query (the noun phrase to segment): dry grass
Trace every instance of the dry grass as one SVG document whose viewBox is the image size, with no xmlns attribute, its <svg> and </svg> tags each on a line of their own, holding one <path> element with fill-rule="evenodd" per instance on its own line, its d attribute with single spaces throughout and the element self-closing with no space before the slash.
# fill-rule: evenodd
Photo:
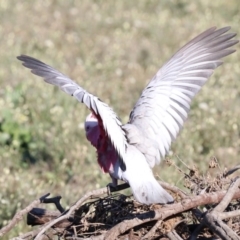
<svg viewBox="0 0 240 240">
<path fill-rule="evenodd" d="M 185 0 L 177 1 L 96 1 L 65 1 L 61 0 L 43 1 L 11 1 L 1 0 L 0 5 L 0 44 L 1 48 L 0 83 L 0 160 L 2 166 L 0 172 L 0 225 L 5 224 L 12 216 L 17 209 L 21 208 L 33 199 L 49 191 L 55 194 L 61 194 L 67 205 L 73 200 L 68 196 L 76 196 L 76 199 L 87 191 L 107 184 L 110 177 L 101 173 L 97 164 L 94 150 L 86 140 L 83 131 L 83 123 L 88 110 L 73 99 L 54 88 L 45 84 L 22 67 L 15 57 L 21 54 L 28 54 L 50 64 L 71 77 L 84 87 L 111 105 L 125 123 L 128 119 L 128 115 L 146 84 L 164 62 L 182 45 L 197 34 L 214 25 L 220 27 L 231 25 L 234 32 L 239 32 L 240 6 L 237 0 L 211 2 L 206 0 L 191 2 Z M 189 165 L 196 165 L 205 171 L 210 157 L 216 155 L 222 166 L 230 167 L 237 163 L 240 150 L 240 127 L 239 123 L 240 109 L 240 67 L 239 63 L 240 53 L 238 44 L 237 52 L 226 59 L 224 65 L 219 68 L 194 101 L 189 119 L 177 141 L 173 145 L 170 157 L 179 164 L 178 157 Z M 162 164 L 154 170 L 163 180 L 180 185 L 177 171 Z M 6 240 L 22 231 L 26 232 L 25 226 L 21 226 L 9 234 Z"/>
</svg>

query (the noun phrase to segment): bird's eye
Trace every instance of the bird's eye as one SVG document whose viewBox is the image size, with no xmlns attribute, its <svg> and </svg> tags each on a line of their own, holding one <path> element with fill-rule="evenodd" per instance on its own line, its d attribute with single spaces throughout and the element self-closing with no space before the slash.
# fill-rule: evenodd
<svg viewBox="0 0 240 240">
<path fill-rule="evenodd" d="M 86 128 L 87 132 L 90 128 L 88 125 Z"/>
</svg>

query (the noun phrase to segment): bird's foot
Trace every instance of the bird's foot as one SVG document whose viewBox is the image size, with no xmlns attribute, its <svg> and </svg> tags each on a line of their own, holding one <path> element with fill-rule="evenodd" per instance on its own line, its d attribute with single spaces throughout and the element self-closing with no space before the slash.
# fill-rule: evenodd
<svg viewBox="0 0 240 240">
<path fill-rule="evenodd" d="M 119 185 L 115 185 L 111 183 L 110 183 L 107 185 L 108 191 L 109 196 L 112 192 L 122 191 L 120 190 L 122 190 L 126 189 L 130 187 L 128 183 L 124 183 Z"/>
<path fill-rule="evenodd" d="M 112 183 L 107 184 L 108 191 L 108 195 L 111 195 L 112 192 L 116 191 L 117 185 L 115 183 L 111 182 Z"/>
<path fill-rule="evenodd" d="M 118 179 L 117 179 L 114 177 L 110 175 L 110 176 L 112 180 L 112 182 L 107 185 L 108 191 L 108 195 L 112 194 L 110 193 L 116 191 L 116 187 L 118 186 Z"/>
</svg>

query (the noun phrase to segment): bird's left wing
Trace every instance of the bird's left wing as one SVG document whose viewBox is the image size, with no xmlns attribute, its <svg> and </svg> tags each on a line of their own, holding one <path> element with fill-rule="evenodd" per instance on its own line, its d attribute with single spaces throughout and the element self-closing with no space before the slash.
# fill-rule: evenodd
<svg viewBox="0 0 240 240">
<path fill-rule="evenodd" d="M 93 112 L 100 122 L 104 131 L 111 141 L 114 147 L 118 153 L 120 160 L 120 165 L 123 171 L 125 171 L 126 167 L 124 160 L 127 142 L 126 139 L 125 134 L 122 128 L 122 124 L 113 110 L 107 104 L 103 102 L 95 96 L 89 93 L 84 89 L 77 84 L 68 77 L 56 70 L 50 66 L 34 58 L 25 55 L 21 55 L 16 58 L 22 61 L 24 66 L 30 69 L 32 73 L 38 76 L 43 77 L 44 81 L 48 83 L 59 87 L 63 91 L 68 94 L 76 98 L 79 102 L 83 103 Z"/>
<path fill-rule="evenodd" d="M 230 27 L 218 29 L 213 27 L 200 34 L 185 45 L 161 68 L 143 91 L 141 96 L 130 114 L 130 118 L 129 123 L 135 125 L 145 138 L 138 138 L 139 142 L 134 142 L 142 153 L 146 155 L 149 163 L 152 166 L 160 161 L 168 151 L 172 142 L 176 137 L 182 127 L 184 122 L 188 116 L 188 113 L 192 99 L 206 82 L 213 72 L 213 70 L 222 64 L 222 58 L 234 52 L 230 47 L 236 44 L 239 40 L 233 40 L 235 33 L 227 33 Z"/>
</svg>

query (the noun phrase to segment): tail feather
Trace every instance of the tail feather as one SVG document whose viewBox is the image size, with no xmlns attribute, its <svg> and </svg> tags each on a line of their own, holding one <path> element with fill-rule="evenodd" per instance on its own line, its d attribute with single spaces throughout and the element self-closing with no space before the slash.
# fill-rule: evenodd
<svg viewBox="0 0 240 240">
<path fill-rule="evenodd" d="M 165 204 L 170 203 L 174 201 L 173 197 L 165 190 L 163 189 L 155 178 L 149 165 L 143 154 L 134 146 L 128 145 L 125 163 L 126 163 L 126 171 L 122 171 L 122 176 L 119 178 L 129 183 L 133 193 L 135 199 L 141 203 L 149 205 L 154 203 Z"/>
<path fill-rule="evenodd" d="M 143 178 L 137 180 L 139 181 L 129 181 L 129 184 L 132 190 L 134 196 L 137 201 L 144 204 L 148 205 L 156 203 L 163 204 L 171 203 L 175 201 L 174 200 L 172 196 L 165 190 L 162 187 L 152 175 L 152 177 L 147 179 L 145 177 Z"/>
</svg>

